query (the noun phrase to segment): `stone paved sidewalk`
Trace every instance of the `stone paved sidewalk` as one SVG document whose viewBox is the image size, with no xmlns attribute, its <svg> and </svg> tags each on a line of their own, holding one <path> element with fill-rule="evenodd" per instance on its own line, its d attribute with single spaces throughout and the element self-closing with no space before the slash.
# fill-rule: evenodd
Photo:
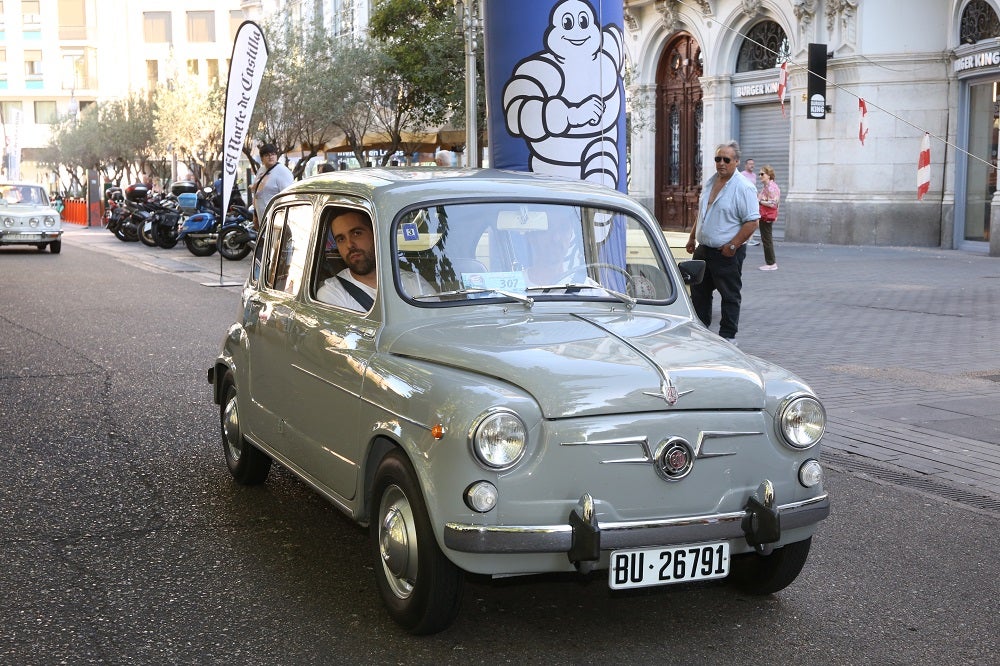
<svg viewBox="0 0 1000 666">
<path fill-rule="evenodd" d="M 743 302 L 738 340 L 742 349 L 795 371 L 817 391 L 828 409 L 829 425 L 825 442 L 831 462 L 850 465 L 862 459 L 890 469 L 901 468 L 920 478 L 996 500 L 995 506 L 1000 510 L 1000 259 L 962 252 L 934 249 L 821 246 L 779 242 L 776 249 L 779 271 L 758 271 L 764 257 L 760 246 L 749 247 L 744 270 Z M 712 329 L 717 330 L 718 303 Z"/>
</svg>

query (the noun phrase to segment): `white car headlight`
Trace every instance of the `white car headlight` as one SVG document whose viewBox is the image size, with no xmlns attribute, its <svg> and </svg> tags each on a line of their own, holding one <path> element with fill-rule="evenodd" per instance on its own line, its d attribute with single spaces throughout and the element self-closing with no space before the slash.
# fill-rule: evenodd
<svg viewBox="0 0 1000 666">
<path fill-rule="evenodd" d="M 56 223 L 56 218 L 52 216 L 47 216 L 45 219 L 45 226 L 48 227 L 54 227 Z"/>
<path fill-rule="evenodd" d="M 511 411 L 504 409 L 492 409 L 480 415 L 471 427 L 469 438 L 473 454 L 479 463 L 491 470 L 505 470 L 515 465 L 522 457 L 526 448 L 526 427 L 519 417 Z"/>
<path fill-rule="evenodd" d="M 4 226 L 9 228 L 14 226 L 14 220 L 10 217 L 4 217 L 3 222 Z"/>
<path fill-rule="evenodd" d="M 29 221 L 29 226 L 32 228 L 36 228 L 39 226 L 40 222 L 39 218 L 35 217 L 31 217 Z"/>
<path fill-rule="evenodd" d="M 796 449 L 807 449 L 818 443 L 824 434 L 826 418 L 825 410 L 820 402 L 816 398 L 806 395 L 799 395 L 788 398 L 781 406 L 776 415 L 776 428 L 785 442 L 790 446 Z"/>
</svg>

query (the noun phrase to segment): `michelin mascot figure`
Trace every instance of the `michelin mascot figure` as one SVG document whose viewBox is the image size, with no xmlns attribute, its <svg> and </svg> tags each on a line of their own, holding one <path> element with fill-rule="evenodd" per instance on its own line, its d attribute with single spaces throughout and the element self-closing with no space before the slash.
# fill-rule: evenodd
<svg viewBox="0 0 1000 666">
<path fill-rule="evenodd" d="M 553 3 L 536 0 L 506 1 L 486 0 L 486 57 L 491 119 L 503 119 L 503 127 L 490 127 L 489 135 L 494 167 L 538 172 L 595 182 L 624 189 L 623 86 L 624 49 L 621 26 L 622 1 L 599 3 L 605 13 L 615 11 L 617 23 L 606 20 L 587 0 L 561 0 Z"/>
<path fill-rule="evenodd" d="M 490 161 L 494 168 L 536 172 L 597 183 L 625 192 L 624 83 L 623 0 L 543 0 L 484 0 L 485 59 Z M 596 237 L 602 240 L 599 251 L 606 262 L 624 266 L 624 222 L 606 218 L 593 220 Z M 608 274 L 605 285 L 621 281 L 621 275 Z"/>
</svg>

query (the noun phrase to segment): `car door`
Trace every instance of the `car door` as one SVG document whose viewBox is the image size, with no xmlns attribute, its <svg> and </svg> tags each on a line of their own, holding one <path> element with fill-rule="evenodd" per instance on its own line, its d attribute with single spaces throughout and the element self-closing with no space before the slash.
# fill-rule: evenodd
<svg viewBox="0 0 1000 666">
<path fill-rule="evenodd" d="M 294 421 L 302 390 L 292 366 L 304 333 L 297 310 L 297 294 L 301 285 L 309 250 L 309 240 L 312 229 L 313 209 L 309 201 L 279 205 L 274 209 L 267 227 L 266 249 L 259 269 L 258 288 L 247 299 L 244 326 L 247 336 L 249 367 L 249 387 L 253 411 L 251 432 L 285 456 L 294 457 L 295 442 L 289 430 L 289 424 Z"/>
<path fill-rule="evenodd" d="M 292 426 L 297 442 L 295 464 L 318 485 L 347 501 L 355 497 L 360 460 L 368 433 L 360 422 L 360 395 L 368 366 L 375 349 L 375 339 L 380 323 L 378 301 L 370 312 L 364 313 L 324 304 L 315 299 L 316 292 L 323 280 L 332 277 L 329 266 L 340 261 L 335 247 L 328 247 L 326 231 L 332 214 L 347 207 L 361 211 L 371 220 L 370 214 L 360 208 L 360 202 L 350 207 L 341 198 L 336 204 L 325 207 L 319 216 L 319 225 L 314 241 L 312 269 L 308 289 L 303 290 L 300 314 L 297 323 L 302 333 L 291 364 L 294 373 L 296 410 Z"/>
</svg>

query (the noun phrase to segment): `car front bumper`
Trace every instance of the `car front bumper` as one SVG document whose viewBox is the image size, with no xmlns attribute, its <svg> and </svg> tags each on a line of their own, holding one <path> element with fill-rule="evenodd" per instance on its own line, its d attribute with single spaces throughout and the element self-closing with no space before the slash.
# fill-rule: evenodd
<svg viewBox="0 0 1000 666">
<path fill-rule="evenodd" d="M 754 547 L 780 540 L 781 531 L 810 526 L 826 518 L 831 511 L 828 493 L 810 499 L 767 507 L 751 498 L 744 510 L 725 513 L 687 516 L 658 520 L 599 522 L 593 512 L 593 499 L 585 494 L 570 514 L 566 524 L 535 526 L 489 526 L 455 523 L 445 524 L 444 543 L 448 548 L 461 552 L 481 554 L 548 553 L 567 553 L 571 561 L 579 562 L 599 560 L 601 551 L 652 546 L 667 546 L 744 538 Z"/>
<path fill-rule="evenodd" d="M 59 240 L 64 230 L 0 230 L 0 244 L 30 244 L 45 243 Z"/>
</svg>

